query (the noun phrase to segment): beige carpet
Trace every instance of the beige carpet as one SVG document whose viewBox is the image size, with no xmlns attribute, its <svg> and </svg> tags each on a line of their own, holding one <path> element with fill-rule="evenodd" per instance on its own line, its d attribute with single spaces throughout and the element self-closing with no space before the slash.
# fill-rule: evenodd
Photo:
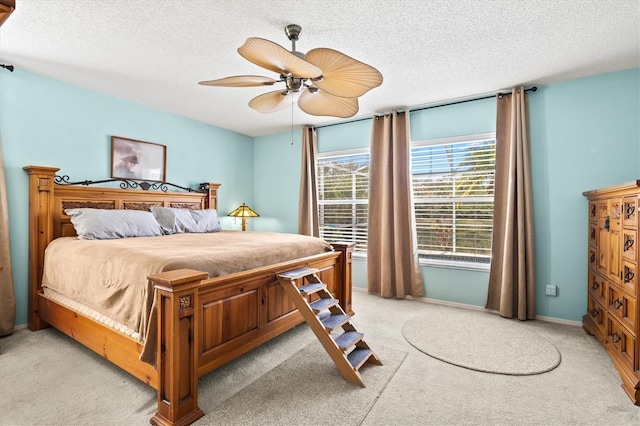
<svg viewBox="0 0 640 426">
<path fill-rule="evenodd" d="M 373 347 L 384 365 L 367 364 L 360 369 L 366 388 L 346 382 L 307 326 L 303 324 L 287 333 L 199 379 L 199 405 L 205 414 L 195 425 L 292 425 L 317 424 L 356 425 L 362 422 L 406 357 L 408 352 L 384 347 Z M 54 329 L 36 331 L 22 330 L 0 341 L 0 425 L 44 425 L 48 426 L 91 425 L 147 425 L 156 410 L 156 391 Z"/>
<path fill-rule="evenodd" d="M 353 322 L 356 328 L 365 334 L 367 341 L 381 356 L 385 368 L 389 365 L 386 348 L 408 354 L 363 420 L 354 422 L 351 426 L 546 426 L 603 425 L 640 426 L 640 407 L 634 406 L 620 385 L 622 381 L 604 347 L 592 336 L 587 335 L 580 326 L 537 321 L 519 322 L 522 328 L 551 342 L 562 353 L 562 362 L 558 367 L 544 374 L 520 376 L 484 373 L 446 363 L 426 355 L 409 344 L 401 333 L 401 327 L 407 321 L 418 316 L 447 314 L 453 321 L 464 316 L 465 309 L 409 300 L 386 299 L 355 290 L 353 305 L 356 312 Z M 156 393 L 149 387 L 54 330 L 34 332 L 23 330 L 0 340 L 0 426 L 35 425 L 148 426 L 156 404 Z M 315 338 L 307 326 L 302 325 L 200 379 L 200 406 L 206 415 L 194 425 L 215 424 L 211 417 L 224 403 L 242 395 L 241 391 L 307 347 Z M 296 409 L 304 416 L 318 415 L 307 409 L 316 403 L 314 389 Z M 368 373 L 377 372 L 378 367 L 372 366 L 361 372 L 370 387 Z M 347 407 L 339 406 L 331 410 L 339 420 Z M 240 422 L 230 421 L 223 426 L 242 426 Z M 276 426 L 298 426 L 282 422 Z M 303 418 L 310 423 L 313 417 Z"/>
<path fill-rule="evenodd" d="M 373 348 L 384 365 L 365 364 L 360 370 L 366 388 L 346 382 L 318 341 L 312 343 L 263 376 L 259 379 L 216 407 L 202 419 L 202 424 L 221 425 L 237 424 L 242 425 L 357 425 L 361 423 L 406 357 L 408 353 L 386 348 Z"/>
<path fill-rule="evenodd" d="M 455 312 L 455 317 L 447 311 L 431 313 L 415 317 L 405 322 L 402 327 L 402 334 L 411 345 L 433 358 L 458 366 L 482 372 L 511 375 L 527 375 L 540 374 L 556 368 L 560 363 L 561 357 L 557 348 L 548 341 L 523 327 L 522 322 L 503 318 L 495 314 L 470 310 Z"/>
</svg>

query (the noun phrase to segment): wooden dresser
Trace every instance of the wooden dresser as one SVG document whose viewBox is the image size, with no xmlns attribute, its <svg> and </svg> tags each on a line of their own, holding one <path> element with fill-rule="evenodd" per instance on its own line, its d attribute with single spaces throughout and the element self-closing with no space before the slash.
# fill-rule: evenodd
<svg viewBox="0 0 640 426">
<path fill-rule="evenodd" d="M 640 345 L 637 341 L 640 337 L 640 288 L 638 274 L 639 254 L 637 237 L 640 226 L 640 180 L 629 183 L 590 191 L 583 193 L 589 199 L 588 250 L 588 296 L 587 313 L 583 318 L 583 327 L 589 333 L 594 335 L 608 351 L 622 379 L 624 389 L 636 405 L 640 405 Z"/>
</svg>

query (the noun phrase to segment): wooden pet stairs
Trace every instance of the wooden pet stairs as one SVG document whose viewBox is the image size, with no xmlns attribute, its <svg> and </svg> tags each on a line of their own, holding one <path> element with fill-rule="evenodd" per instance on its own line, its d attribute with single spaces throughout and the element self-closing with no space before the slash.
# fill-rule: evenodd
<svg viewBox="0 0 640 426">
<path fill-rule="evenodd" d="M 332 297 L 325 284 L 318 278 L 317 274 L 320 270 L 312 268 L 301 268 L 276 275 L 279 282 L 289 297 L 294 303 L 333 361 L 344 378 L 348 382 L 365 387 L 358 369 L 368 362 L 378 365 L 383 364 L 364 340 L 364 335 L 356 330 L 354 326 L 350 323 L 351 317 L 345 313 L 338 300 Z M 297 287 L 296 280 L 301 280 L 301 286 Z M 318 298 L 310 297 L 315 294 Z M 338 332 L 341 327 L 342 333 Z"/>
</svg>

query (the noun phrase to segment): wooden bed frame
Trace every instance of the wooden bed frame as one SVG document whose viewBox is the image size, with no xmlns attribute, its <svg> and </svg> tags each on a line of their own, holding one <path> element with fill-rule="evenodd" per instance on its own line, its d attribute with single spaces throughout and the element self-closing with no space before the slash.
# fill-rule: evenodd
<svg viewBox="0 0 640 426">
<path fill-rule="evenodd" d="M 55 238 L 75 235 L 75 231 L 64 209 L 80 207 L 147 210 L 152 206 L 199 208 L 217 208 L 218 184 L 205 184 L 206 192 L 171 192 L 102 188 L 79 185 L 57 185 L 54 177 L 59 168 L 27 166 L 23 169 L 29 176 L 29 301 L 28 324 L 31 331 L 53 326 L 151 386 L 158 391 L 158 410 L 150 420 L 153 425 L 181 425 L 190 424 L 204 415 L 198 406 L 198 378 L 303 322 L 302 317 L 279 284 L 275 274 L 306 266 L 321 269 L 320 276 L 348 314 L 352 314 L 351 301 L 352 291 L 351 266 L 353 243 L 334 244 L 334 251 L 210 279 L 206 273 L 184 269 L 155 274 L 149 277 L 156 287 L 158 328 L 157 370 L 138 359 L 143 345 L 137 340 L 47 298 L 41 288 L 45 248 Z"/>
</svg>

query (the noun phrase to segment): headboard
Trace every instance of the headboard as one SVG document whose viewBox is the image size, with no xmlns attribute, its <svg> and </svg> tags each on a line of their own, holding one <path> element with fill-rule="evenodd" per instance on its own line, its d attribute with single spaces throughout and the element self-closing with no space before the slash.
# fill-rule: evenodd
<svg viewBox="0 0 640 426">
<path fill-rule="evenodd" d="M 65 209 L 86 207 L 87 208 L 148 210 L 153 206 L 175 207 L 199 209 L 218 207 L 218 189 L 221 184 L 211 183 L 204 184 L 204 192 L 172 192 L 95 187 L 83 185 L 57 185 L 55 175 L 59 168 L 35 166 L 24 166 L 24 170 L 29 176 L 29 327 L 33 330 L 39 320 L 32 304 L 40 290 L 44 259 L 45 248 L 53 239 L 63 236 L 72 236 L 76 235 L 69 218 L 64 212 Z"/>
</svg>

